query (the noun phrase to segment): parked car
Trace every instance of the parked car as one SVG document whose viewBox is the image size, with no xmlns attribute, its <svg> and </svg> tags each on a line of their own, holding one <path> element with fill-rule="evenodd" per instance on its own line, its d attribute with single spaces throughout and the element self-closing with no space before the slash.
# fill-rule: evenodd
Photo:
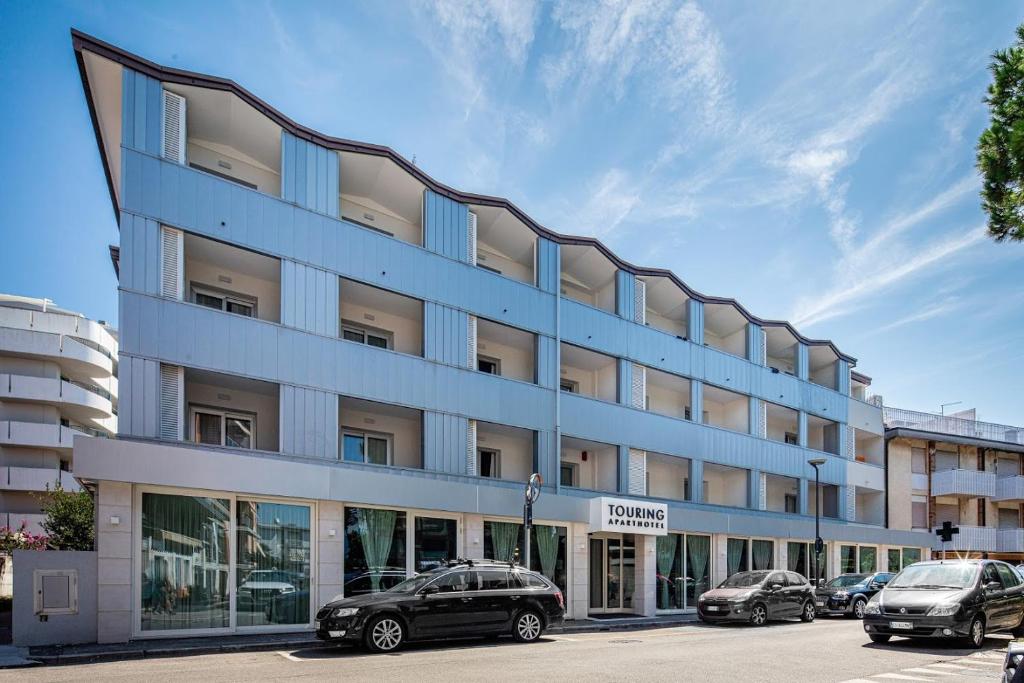
<svg viewBox="0 0 1024 683">
<path fill-rule="evenodd" d="M 799 617 L 802 621 L 809 622 L 814 620 L 816 613 L 813 590 L 805 577 L 794 572 L 771 570 L 742 571 L 732 575 L 716 588 L 701 595 L 698 600 L 698 616 L 701 621 L 712 623 L 728 621 L 746 621 L 755 626 L 764 626 L 769 620 L 793 617 Z"/>
<path fill-rule="evenodd" d="M 874 573 L 847 573 L 834 578 L 824 585 L 816 589 L 815 594 L 816 607 L 818 615 L 838 615 L 851 616 L 861 619 L 864 615 L 864 608 L 870 598 L 885 586 L 895 574 L 880 572 Z"/>
<path fill-rule="evenodd" d="M 318 611 L 316 617 L 316 636 L 324 641 L 361 643 L 371 652 L 388 652 L 396 650 L 409 640 L 511 634 L 518 642 L 536 641 L 547 627 L 561 622 L 564 616 L 564 598 L 560 589 L 540 574 L 508 563 L 464 560 L 419 574 L 385 591 L 332 601 Z"/>
<path fill-rule="evenodd" d="M 254 570 L 249 573 L 238 588 L 237 597 L 237 606 L 240 611 L 265 611 L 275 597 L 295 592 L 301 579 L 291 572 L 280 570 Z"/>
<path fill-rule="evenodd" d="M 903 569 L 883 589 L 870 599 L 865 609 L 864 629 L 874 643 L 886 643 L 895 635 L 916 638 L 962 639 L 974 649 L 982 646 L 986 632 L 1009 631 L 1016 637 L 1024 636 L 1024 583 L 1013 568 L 1004 562 L 992 560 L 921 561 Z"/>
</svg>

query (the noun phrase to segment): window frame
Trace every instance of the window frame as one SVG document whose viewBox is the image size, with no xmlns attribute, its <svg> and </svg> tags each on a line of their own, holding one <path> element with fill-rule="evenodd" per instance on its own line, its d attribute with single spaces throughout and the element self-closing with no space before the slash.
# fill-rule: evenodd
<svg viewBox="0 0 1024 683">
<path fill-rule="evenodd" d="M 564 378 L 559 379 L 559 391 L 563 391 L 565 392 L 579 395 L 579 381 Z"/>
<path fill-rule="evenodd" d="M 232 448 L 238 448 L 244 450 L 258 450 L 257 441 L 257 414 L 246 411 L 231 410 L 202 404 L 190 404 L 189 409 L 190 441 L 196 445 Z M 226 444 L 227 421 L 229 418 L 249 420 L 251 424 L 252 444 L 248 449 L 240 446 L 230 446 Z M 200 413 L 208 415 L 217 415 L 220 419 L 220 443 L 215 445 L 197 441 L 197 418 Z"/>
<path fill-rule="evenodd" d="M 389 433 L 345 427 L 340 428 L 341 436 L 340 443 L 339 460 L 342 462 L 354 462 L 345 459 L 345 453 L 344 442 L 346 436 L 361 437 L 363 440 L 363 459 L 361 464 L 377 466 L 394 466 L 394 435 Z M 367 441 L 370 437 L 385 440 L 387 447 L 386 463 L 384 465 L 368 462 L 369 452 Z"/>
<path fill-rule="evenodd" d="M 256 297 L 193 281 L 189 282 L 190 291 L 189 302 L 196 305 L 212 310 L 218 310 L 197 301 L 197 295 L 220 299 L 222 304 L 219 310 L 226 313 L 254 319 L 258 319 L 258 298 Z M 228 310 L 227 306 L 229 302 L 250 307 L 252 312 L 249 316 Z"/>
<path fill-rule="evenodd" d="M 501 359 L 479 354 L 477 354 L 476 363 L 476 371 L 495 376 L 502 376 L 501 367 Z M 493 364 L 495 372 L 489 372 L 480 368 L 480 364 L 481 362 Z"/>
<path fill-rule="evenodd" d="M 340 337 L 344 341 L 348 341 L 353 343 L 357 343 L 375 348 L 382 348 L 388 350 L 394 350 L 394 334 L 386 329 L 364 325 L 348 320 L 342 319 Z M 370 344 L 368 340 L 370 336 L 376 337 L 384 340 L 386 346 L 382 347 Z M 353 332 L 362 335 L 362 341 L 358 341 L 345 338 L 345 332 Z"/>
<path fill-rule="evenodd" d="M 478 475 L 482 477 L 494 479 L 501 479 L 501 449 L 482 447 L 478 447 L 477 450 L 478 461 L 477 466 Z M 484 452 L 488 454 L 492 457 L 492 475 L 487 475 L 482 474 L 482 466 Z"/>
<path fill-rule="evenodd" d="M 570 488 L 579 488 L 579 463 L 563 461 L 560 462 L 559 477 L 559 486 L 566 486 Z M 567 484 L 562 481 L 561 472 L 562 474 L 562 468 L 568 468 L 572 473 L 572 477 L 573 483 Z"/>
</svg>

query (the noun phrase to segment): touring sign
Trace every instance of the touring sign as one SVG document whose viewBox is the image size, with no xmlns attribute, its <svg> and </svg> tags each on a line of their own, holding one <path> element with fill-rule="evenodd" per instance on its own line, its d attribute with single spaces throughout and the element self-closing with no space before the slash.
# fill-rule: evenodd
<svg viewBox="0 0 1024 683">
<path fill-rule="evenodd" d="M 618 532 L 651 535 L 667 535 L 668 531 L 667 523 L 668 513 L 667 505 L 663 503 L 656 503 L 608 497 L 591 498 L 590 517 L 590 532 Z"/>
</svg>

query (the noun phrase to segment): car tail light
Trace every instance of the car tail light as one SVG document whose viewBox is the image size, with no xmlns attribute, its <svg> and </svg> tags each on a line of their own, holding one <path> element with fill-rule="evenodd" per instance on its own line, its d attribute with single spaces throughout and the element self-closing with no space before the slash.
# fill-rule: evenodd
<svg viewBox="0 0 1024 683">
<path fill-rule="evenodd" d="M 564 598 L 562 592 L 556 589 L 555 596 L 560 608 L 564 610 L 565 608 Z"/>
</svg>

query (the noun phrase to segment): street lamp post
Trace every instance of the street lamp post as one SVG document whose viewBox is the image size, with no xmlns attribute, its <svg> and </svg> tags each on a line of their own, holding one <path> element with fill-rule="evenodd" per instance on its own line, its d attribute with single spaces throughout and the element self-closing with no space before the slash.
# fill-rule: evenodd
<svg viewBox="0 0 1024 683">
<path fill-rule="evenodd" d="M 543 479 L 539 473 L 533 473 L 529 478 L 525 490 L 525 500 L 523 517 L 524 535 L 524 556 L 525 562 L 524 566 L 529 570 L 531 559 L 531 536 L 533 513 L 533 505 L 539 497 Z"/>
<path fill-rule="evenodd" d="M 820 509 L 821 505 L 820 494 L 820 486 L 819 467 L 827 462 L 825 458 L 815 458 L 807 461 L 814 468 L 815 474 L 815 531 L 814 554 L 814 561 L 812 567 L 812 585 L 816 588 L 818 587 L 819 577 L 820 556 L 823 544 L 820 534 Z"/>
</svg>

